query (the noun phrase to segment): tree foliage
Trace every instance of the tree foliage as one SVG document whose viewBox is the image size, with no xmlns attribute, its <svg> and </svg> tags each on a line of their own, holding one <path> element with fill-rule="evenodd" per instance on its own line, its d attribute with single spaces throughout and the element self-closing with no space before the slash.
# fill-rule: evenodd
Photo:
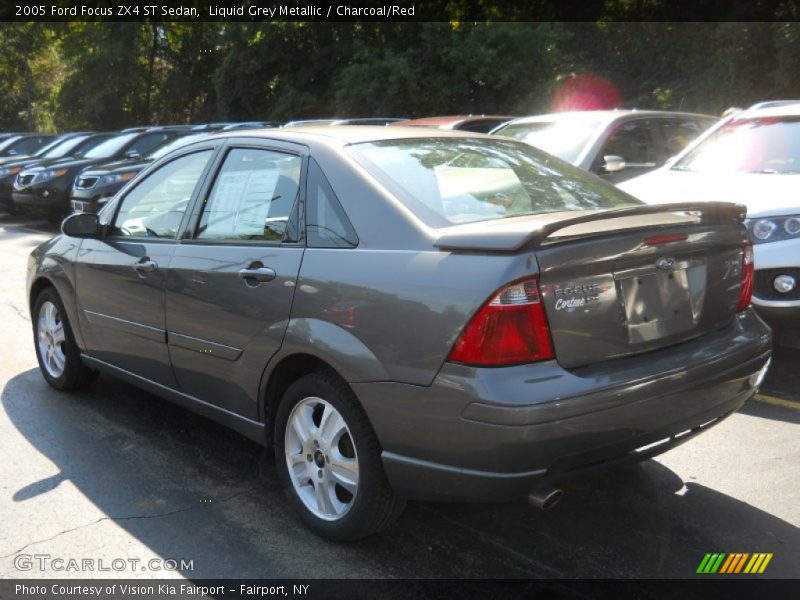
<svg viewBox="0 0 800 600">
<path fill-rule="evenodd" d="M 4 95 L 0 110 L 0 129 L 110 129 L 141 123 L 179 123 L 229 119 L 285 120 L 292 118 L 338 116 L 416 116 L 457 113 L 530 114 L 550 110 L 557 90 L 574 76 L 589 73 L 614 83 L 624 106 L 720 112 L 731 105 L 744 106 L 762 99 L 800 97 L 800 22 L 707 23 L 625 22 L 459 22 L 460 2 L 451 0 L 452 22 L 410 23 L 5 23 L 0 30 L 0 78 Z"/>
</svg>

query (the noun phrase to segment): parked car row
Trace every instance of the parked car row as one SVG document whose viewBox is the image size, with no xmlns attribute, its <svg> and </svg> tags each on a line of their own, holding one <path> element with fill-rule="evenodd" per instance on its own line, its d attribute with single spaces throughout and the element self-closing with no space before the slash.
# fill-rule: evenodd
<svg viewBox="0 0 800 600">
<path fill-rule="evenodd" d="M 33 212 L 56 221 L 72 211 L 94 212 L 149 163 L 183 143 L 212 132 L 277 127 L 273 122 L 252 121 L 248 122 L 220 122 L 195 125 L 163 125 L 132 127 L 118 132 L 77 132 L 60 135 L 24 134 L 3 134 L 0 138 L 0 207 Z M 352 125 L 430 128 L 504 135 L 527 142 L 615 182 L 657 167 L 713 122 L 711 116 L 630 111 L 572 113 L 515 119 L 510 116 L 488 115 L 457 115 L 417 119 L 379 118 L 321 119 L 288 121 L 279 127 L 290 128 L 315 126 L 336 127 Z"/>
<path fill-rule="evenodd" d="M 189 126 L 156 126 L 128 128 L 118 132 L 76 132 L 58 135 L 15 134 L 0 142 L 0 206 L 13 211 L 20 210 L 27 211 L 58 221 L 71 211 L 95 211 L 139 171 L 162 154 L 181 144 L 182 140 L 192 140 L 216 131 L 242 130 L 269 127 L 270 123 L 262 122 L 229 123 L 224 122 Z"/>
</svg>

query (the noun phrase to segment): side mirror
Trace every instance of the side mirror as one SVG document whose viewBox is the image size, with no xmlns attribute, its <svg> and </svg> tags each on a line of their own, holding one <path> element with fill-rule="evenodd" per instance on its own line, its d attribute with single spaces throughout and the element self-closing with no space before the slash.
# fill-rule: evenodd
<svg viewBox="0 0 800 600">
<path fill-rule="evenodd" d="M 95 238 L 100 236 L 100 228 L 98 215 L 90 213 L 77 213 L 69 216 L 62 222 L 61 227 L 62 233 L 67 236 L 79 238 Z"/>
<path fill-rule="evenodd" d="M 626 161 L 622 157 L 614 155 L 605 155 L 603 169 L 608 173 L 612 173 L 621 171 L 626 168 Z"/>
<path fill-rule="evenodd" d="M 126 152 L 125 157 L 129 159 L 139 159 L 141 156 L 139 152 L 134 150 L 133 150 Z"/>
</svg>

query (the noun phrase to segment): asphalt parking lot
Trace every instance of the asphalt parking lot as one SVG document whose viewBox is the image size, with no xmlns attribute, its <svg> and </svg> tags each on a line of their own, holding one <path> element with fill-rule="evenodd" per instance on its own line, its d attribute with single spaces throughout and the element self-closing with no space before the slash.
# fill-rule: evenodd
<svg viewBox="0 0 800 600">
<path fill-rule="evenodd" d="M 778 350 L 761 395 L 719 426 L 654 460 L 565 486 L 564 500 L 550 512 L 537 511 L 520 502 L 496 505 L 410 504 L 401 520 L 386 533 L 348 546 L 319 540 L 302 525 L 283 500 L 273 463 L 261 447 L 232 432 L 104 375 L 86 394 L 62 394 L 49 388 L 39 374 L 33 349 L 24 286 L 26 258 L 31 249 L 54 233 L 55 228 L 0 213 L 0 338 L 5 346 L 0 358 L 0 577 L 215 577 L 508 578 L 691 578 L 706 552 L 769 552 L 775 554 L 763 577 L 797 577 L 800 552 L 800 350 Z M 21 571 L 20 555 L 95 561 L 93 570 L 60 571 L 50 568 Z M 175 571 L 141 570 L 153 558 L 193 561 L 191 565 Z M 101 560 L 107 569 L 114 559 L 139 564 L 121 571 L 98 571 Z"/>
</svg>

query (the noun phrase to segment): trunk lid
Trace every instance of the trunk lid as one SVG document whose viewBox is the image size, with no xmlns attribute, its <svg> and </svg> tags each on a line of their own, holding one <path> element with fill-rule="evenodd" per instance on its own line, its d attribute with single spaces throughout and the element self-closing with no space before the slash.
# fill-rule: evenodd
<svg viewBox="0 0 800 600">
<path fill-rule="evenodd" d="M 743 225 L 744 207 L 725 203 L 698 203 L 677 205 L 645 206 L 609 211 L 558 213 L 513 219 L 517 223 L 483 224 L 483 229 L 451 228 L 436 243 L 446 249 L 491 252 L 534 251 L 539 265 L 540 288 L 557 360 L 565 369 L 640 353 L 685 341 L 726 325 L 735 313 L 741 279 L 742 250 L 748 235 Z"/>
</svg>

